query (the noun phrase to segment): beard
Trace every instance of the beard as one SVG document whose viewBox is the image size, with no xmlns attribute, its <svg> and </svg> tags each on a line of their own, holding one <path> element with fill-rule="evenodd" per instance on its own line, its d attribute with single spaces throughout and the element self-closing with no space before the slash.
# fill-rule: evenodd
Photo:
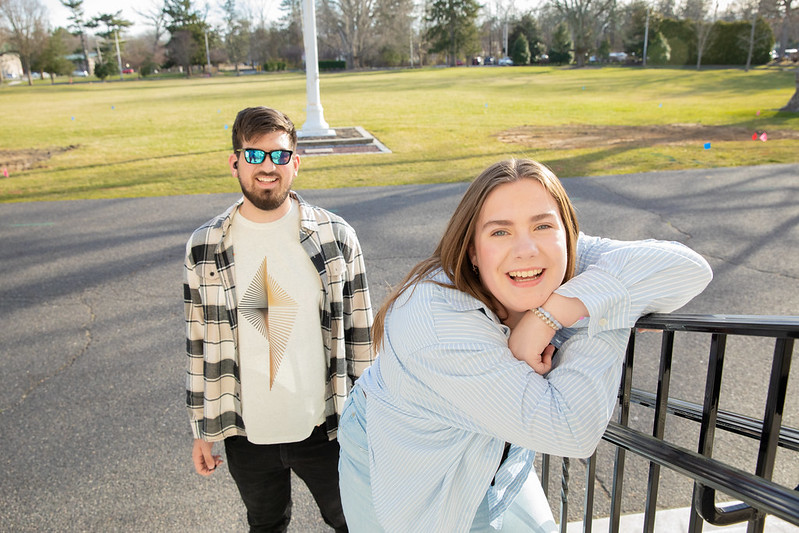
<svg viewBox="0 0 799 533">
<path fill-rule="evenodd" d="M 254 188 L 247 188 L 242 182 L 240 177 L 239 179 L 240 187 L 245 198 L 253 205 L 260 210 L 265 211 L 271 211 L 280 207 L 285 201 L 289 194 L 291 184 L 289 183 L 286 187 L 282 187 L 271 190 L 263 190 Z M 269 174 L 270 177 L 278 177 L 282 185 L 282 178 Z"/>
</svg>

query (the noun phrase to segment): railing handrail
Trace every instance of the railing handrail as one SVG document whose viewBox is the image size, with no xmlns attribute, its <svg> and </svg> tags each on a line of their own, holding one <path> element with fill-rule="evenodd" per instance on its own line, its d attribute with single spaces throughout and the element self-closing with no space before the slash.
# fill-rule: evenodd
<svg viewBox="0 0 799 533">
<path fill-rule="evenodd" d="M 771 481 L 778 446 L 793 452 L 799 451 L 799 429 L 781 425 L 795 338 L 799 338 L 799 316 L 741 315 L 652 314 L 643 317 L 634 325 L 637 329 L 662 330 L 657 392 L 632 388 L 636 349 L 635 332 L 630 337 L 620 391 L 618 420 L 609 424 L 603 439 L 616 447 L 610 515 L 610 531 L 618 533 L 626 452 L 633 453 L 650 462 L 643 531 L 653 532 L 661 467 L 666 467 L 694 481 L 689 532 L 701 533 L 703 520 L 716 526 L 749 521 L 748 532 L 763 533 L 767 513 L 799 526 L 799 488 L 787 487 Z M 719 399 L 728 336 L 764 337 L 775 341 L 763 419 L 719 409 Z M 675 335 L 679 331 L 711 334 L 703 405 L 669 397 Z M 760 441 L 756 466 L 752 474 L 713 458 L 714 434 L 717 429 Z M 699 450 L 693 451 L 666 441 L 666 415 L 673 415 L 700 424 Z M 655 418 L 651 435 L 627 426 L 631 403 L 653 409 Z M 585 533 L 591 531 L 596 461 L 595 453 L 587 462 L 584 526 Z M 561 486 L 561 532 L 565 532 L 568 509 L 568 458 L 563 458 Z M 720 508 L 715 501 L 716 490 L 745 502 Z M 544 456 L 541 480 L 547 493 L 550 462 L 548 456 Z"/>
<path fill-rule="evenodd" d="M 657 329 L 668 331 L 688 331 L 734 335 L 761 336 L 776 338 L 799 338 L 799 316 L 757 315 L 734 315 L 718 314 L 708 315 L 686 314 L 671 314 L 655 313 L 640 318 L 636 324 L 636 328 Z"/>
<path fill-rule="evenodd" d="M 603 439 L 660 465 L 665 466 L 695 480 L 744 501 L 757 501 L 760 509 L 799 526 L 799 491 L 788 489 L 778 484 L 721 462 L 624 426 L 611 422 L 608 427 Z"/>
</svg>

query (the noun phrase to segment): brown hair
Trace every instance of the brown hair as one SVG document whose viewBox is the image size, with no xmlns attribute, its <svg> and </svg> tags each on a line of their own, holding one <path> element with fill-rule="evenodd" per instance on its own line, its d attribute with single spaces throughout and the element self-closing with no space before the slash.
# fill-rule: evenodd
<svg viewBox="0 0 799 533">
<path fill-rule="evenodd" d="M 473 242 L 478 218 L 487 197 L 497 186 L 525 179 L 537 180 L 556 201 L 566 231 L 567 263 L 563 283 L 574 276 L 576 249 L 579 227 L 574 207 L 560 181 L 548 167 L 535 161 L 527 159 L 511 159 L 496 163 L 487 168 L 471 183 L 453 214 L 441 239 L 432 256 L 417 264 L 383 304 L 375 317 L 372 334 L 375 351 L 380 349 L 383 339 L 386 315 L 398 298 L 408 289 L 425 280 L 428 275 L 440 268 L 448 277 L 451 283 L 442 285 L 462 291 L 478 299 L 503 319 L 506 311 L 483 285 L 478 275 L 474 272 L 469 256 L 469 249 Z"/>
<path fill-rule="evenodd" d="M 288 133 L 291 143 L 291 149 L 295 150 L 297 143 L 297 134 L 295 126 L 288 116 L 281 112 L 267 107 L 260 106 L 256 107 L 245 108 L 238 113 L 232 128 L 232 141 L 234 151 L 241 149 L 245 141 L 254 140 L 265 134 L 280 131 Z"/>
</svg>

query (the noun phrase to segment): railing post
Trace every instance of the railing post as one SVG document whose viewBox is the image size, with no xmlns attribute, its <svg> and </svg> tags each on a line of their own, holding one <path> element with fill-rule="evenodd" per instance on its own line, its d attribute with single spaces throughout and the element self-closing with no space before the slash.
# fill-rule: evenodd
<svg viewBox="0 0 799 533">
<path fill-rule="evenodd" d="M 704 456 L 711 457 L 712 453 L 718 408 L 724 357 L 726 346 L 726 335 L 713 334 L 711 338 L 711 347 L 709 356 L 705 390 L 703 406 L 703 412 L 699 440 L 698 452 Z M 703 506 L 702 495 L 703 491 L 701 485 L 694 483 L 693 503 L 690 515 L 688 533 L 701 533 L 703 528 L 702 518 L 699 510 Z"/>
<path fill-rule="evenodd" d="M 768 480 L 772 479 L 785 402 L 793 348 L 793 339 L 777 339 L 775 346 L 774 355 L 764 416 L 757 463 L 755 474 Z M 765 515 L 759 512 L 757 517 L 751 520 L 747 529 L 747 533 L 763 533 L 765 524 Z"/>
<path fill-rule="evenodd" d="M 568 521 L 569 493 L 569 486 L 568 488 L 570 473 L 569 475 L 570 464 L 570 460 L 567 456 L 562 458 L 561 479 L 561 496 L 560 500 L 561 504 L 560 509 L 560 527 L 561 533 L 566 533 L 566 528 Z"/>
<path fill-rule="evenodd" d="M 584 505 L 583 533 L 592 533 L 593 515 L 593 509 L 595 493 L 596 467 L 597 455 L 595 450 L 591 457 L 588 458 L 586 466 L 586 489 Z"/>
<path fill-rule="evenodd" d="M 664 331 L 662 335 L 660 365 L 653 428 L 653 436 L 659 439 L 663 439 L 666 421 L 674 342 L 674 331 Z M 649 472 L 646 506 L 644 518 L 644 533 L 650 533 L 654 532 L 656 510 L 659 483 L 660 465 L 651 461 Z"/>
<path fill-rule="evenodd" d="M 621 516 L 621 504 L 623 489 L 623 481 L 626 452 L 621 447 L 617 447 L 615 457 L 612 492 L 611 497 L 610 520 L 609 533 L 619 533 L 619 528 Z M 632 384 L 632 377 L 635 349 L 635 330 L 633 329 L 629 337 L 621 383 L 620 406 L 618 423 L 626 427 L 629 420 L 630 399 Z"/>
</svg>

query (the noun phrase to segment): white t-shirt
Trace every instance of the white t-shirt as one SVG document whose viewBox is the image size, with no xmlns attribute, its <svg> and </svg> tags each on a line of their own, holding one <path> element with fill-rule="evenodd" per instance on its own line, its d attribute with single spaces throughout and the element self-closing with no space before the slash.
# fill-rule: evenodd
<svg viewBox="0 0 799 533">
<path fill-rule="evenodd" d="M 238 213 L 232 219 L 231 232 L 233 244 L 238 305 L 238 343 L 242 414 L 248 440 L 257 444 L 296 442 L 308 438 L 314 427 L 324 422 L 326 365 L 321 329 L 320 313 L 323 297 L 321 280 L 315 267 L 299 242 L 300 220 L 298 205 L 292 200 L 290 212 L 278 220 L 270 223 L 256 223 L 246 219 Z"/>
</svg>

